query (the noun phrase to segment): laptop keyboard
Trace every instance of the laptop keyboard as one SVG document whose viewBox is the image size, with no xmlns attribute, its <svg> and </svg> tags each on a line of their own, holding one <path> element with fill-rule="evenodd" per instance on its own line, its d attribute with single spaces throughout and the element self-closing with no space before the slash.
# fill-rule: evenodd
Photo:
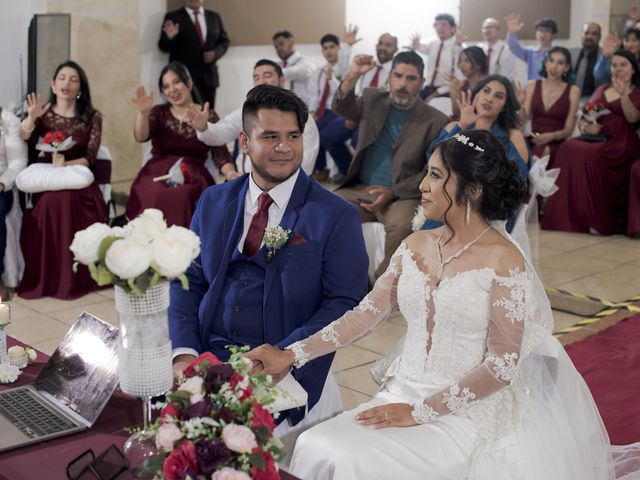
<svg viewBox="0 0 640 480">
<path fill-rule="evenodd" d="M 7 418 L 26 435 L 30 438 L 35 438 L 67 430 L 76 426 L 76 425 L 46 406 L 31 395 L 28 390 L 22 389 L 14 391 L 5 391 L 0 397 L 0 413 Z"/>
</svg>

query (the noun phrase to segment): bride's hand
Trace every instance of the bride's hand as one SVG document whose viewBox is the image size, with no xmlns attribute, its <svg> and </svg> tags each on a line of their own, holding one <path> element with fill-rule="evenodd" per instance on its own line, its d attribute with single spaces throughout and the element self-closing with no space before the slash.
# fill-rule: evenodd
<svg viewBox="0 0 640 480">
<path fill-rule="evenodd" d="M 281 350 L 268 344 L 264 344 L 246 353 L 244 356 L 252 361 L 252 369 L 250 373 L 253 375 L 262 374 L 274 375 L 279 374 L 290 367 L 294 362 L 295 358 L 294 353 L 290 350 Z"/>
<path fill-rule="evenodd" d="M 411 413 L 413 409 L 412 404 L 402 403 L 392 403 L 365 410 L 356 415 L 355 419 L 359 424 L 369 426 L 376 429 L 391 427 L 401 427 L 417 425 Z"/>
</svg>

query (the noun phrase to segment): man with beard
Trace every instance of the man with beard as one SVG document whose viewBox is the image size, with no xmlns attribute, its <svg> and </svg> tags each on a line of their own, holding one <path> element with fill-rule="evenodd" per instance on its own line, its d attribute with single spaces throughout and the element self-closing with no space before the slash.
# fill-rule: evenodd
<svg viewBox="0 0 640 480">
<path fill-rule="evenodd" d="M 576 84 L 581 91 L 581 96 L 587 98 L 591 96 L 597 86 L 596 80 L 594 76 L 594 68 L 603 51 L 599 46 L 601 35 L 601 28 L 599 24 L 594 22 L 590 22 L 583 25 L 581 41 L 582 48 L 574 48 L 570 49 L 571 57 L 573 61 L 573 71 L 576 76 Z"/>
<path fill-rule="evenodd" d="M 357 123 L 339 116 L 324 125 L 320 133 L 320 142 L 324 149 L 330 153 L 337 165 L 341 166 L 346 171 L 351 159 L 351 154 L 344 142 L 350 139 L 354 148 L 357 141 Z M 398 49 L 398 38 L 387 32 L 380 35 L 376 48 L 377 64 L 363 75 L 360 78 L 355 88 L 356 95 L 361 96 L 365 88 L 374 88 L 384 91 L 388 89 L 388 78 L 393 58 Z M 328 176 L 328 170 L 319 170 L 313 175 L 317 180 L 322 181 L 326 180 Z M 330 180 L 334 183 L 340 183 L 344 178 L 344 173 L 340 172 Z"/>
<path fill-rule="evenodd" d="M 285 88 L 291 90 L 308 105 L 309 99 L 307 89 L 307 85 L 315 66 L 309 59 L 303 56 L 295 50 L 295 40 L 293 34 L 286 30 L 275 32 L 272 38 L 274 47 L 280 60 L 279 64 L 283 71 L 283 74 L 286 79 Z"/>
<path fill-rule="evenodd" d="M 300 168 L 303 154 L 303 133 L 308 116 L 307 107 L 294 93 L 276 86 L 260 85 L 250 91 L 243 106 L 240 146 L 251 159 L 252 173 L 208 189 L 201 196 L 190 227 L 201 239 L 201 252 L 186 273 L 190 289 L 184 290 L 179 282 L 172 283 L 169 313 L 170 333 L 174 350 L 174 369 L 181 370 L 202 352 L 210 351 L 224 361 L 229 357 L 228 345 L 256 347 L 266 342 L 283 348 L 323 328 L 359 303 L 366 292 L 368 262 L 358 214 L 351 205 L 311 180 Z M 291 372 L 308 394 L 307 410 L 300 408 L 281 412 L 275 434 L 292 448 L 294 438 L 302 428 L 330 417 L 341 410 L 340 395 L 330 369 L 333 356 L 326 356 Z M 266 227 L 279 227 L 287 240 L 277 248 L 264 245 L 263 238 Z"/>
<path fill-rule="evenodd" d="M 389 78 L 389 92 L 367 87 L 360 98 L 356 96 L 354 90 L 358 80 L 377 65 L 370 55 L 355 55 L 350 71 L 343 81 L 334 99 L 333 110 L 347 119 L 359 123 L 359 136 L 352 162 L 344 180 L 336 192 L 357 207 L 363 222 L 376 221 L 383 223 L 385 230 L 385 258 L 375 272 L 377 278 L 386 270 L 391 256 L 403 239 L 411 233 L 411 221 L 420 196 L 419 185 L 426 172 L 425 151 L 449 120 L 444 114 L 420 101 L 419 94 L 424 81 L 424 62 L 416 52 L 400 52 L 394 57 Z"/>
</svg>

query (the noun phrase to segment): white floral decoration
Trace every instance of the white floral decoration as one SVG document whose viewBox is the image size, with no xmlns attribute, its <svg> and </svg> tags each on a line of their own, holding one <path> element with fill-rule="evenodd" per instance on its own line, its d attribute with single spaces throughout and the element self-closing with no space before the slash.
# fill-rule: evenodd
<svg viewBox="0 0 640 480">
<path fill-rule="evenodd" d="M 286 230 L 279 226 L 274 227 L 266 227 L 263 238 L 264 243 L 267 248 L 267 262 L 270 264 L 276 251 L 285 245 L 291 233 L 291 230 Z"/>
<path fill-rule="evenodd" d="M 452 412 L 459 410 L 466 407 L 470 401 L 474 400 L 476 396 L 475 393 L 471 392 L 467 386 L 461 389 L 457 382 L 451 386 L 448 393 L 447 392 L 443 393 L 442 403 L 445 403 L 448 409 Z"/>
<path fill-rule="evenodd" d="M 460 133 L 458 133 L 453 136 L 457 141 L 471 148 L 473 148 L 477 151 L 482 152 L 486 151 L 484 149 L 478 145 L 471 142 L 469 137 Z"/>
<path fill-rule="evenodd" d="M 411 404 L 413 408 L 412 409 L 411 414 L 416 423 L 420 424 L 424 424 L 430 422 L 434 420 L 438 417 L 438 413 L 430 406 L 422 402 L 416 402 Z"/>
<path fill-rule="evenodd" d="M 514 378 L 517 372 L 517 367 L 518 353 L 514 352 L 510 353 L 504 353 L 501 358 L 494 354 L 490 354 L 486 356 L 486 361 L 493 363 L 493 370 L 497 379 L 501 380 L 508 383 Z"/>
</svg>

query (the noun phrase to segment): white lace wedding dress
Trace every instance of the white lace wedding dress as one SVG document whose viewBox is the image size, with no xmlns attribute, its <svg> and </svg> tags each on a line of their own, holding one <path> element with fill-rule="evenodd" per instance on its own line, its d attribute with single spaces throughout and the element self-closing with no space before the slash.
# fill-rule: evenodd
<svg viewBox="0 0 640 480">
<path fill-rule="evenodd" d="M 539 279 L 529 267 L 500 276 L 492 268 L 470 268 L 443 279 L 437 287 L 432 276 L 422 271 L 408 245 L 403 243 L 393 256 L 389 268 L 358 307 L 313 336 L 291 345 L 298 365 L 353 342 L 370 332 L 397 307 L 409 324 L 402 352 L 388 368 L 382 388 L 372 400 L 304 432 L 296 445 L 290 471 L 303 480 L 435 479 L 512 480 L 519 479 L 552 480 L 637 478 L 639 445 L 612 448 L 590 393 L 558 342 L 550 336 L 553 324 L 550 307 Z M 396 402 L 418 403 L 424 423 L 411 427 L 395 427 L 373 430 L 354 422 L 355 413 L 372 407 Z"/>
</svg>

